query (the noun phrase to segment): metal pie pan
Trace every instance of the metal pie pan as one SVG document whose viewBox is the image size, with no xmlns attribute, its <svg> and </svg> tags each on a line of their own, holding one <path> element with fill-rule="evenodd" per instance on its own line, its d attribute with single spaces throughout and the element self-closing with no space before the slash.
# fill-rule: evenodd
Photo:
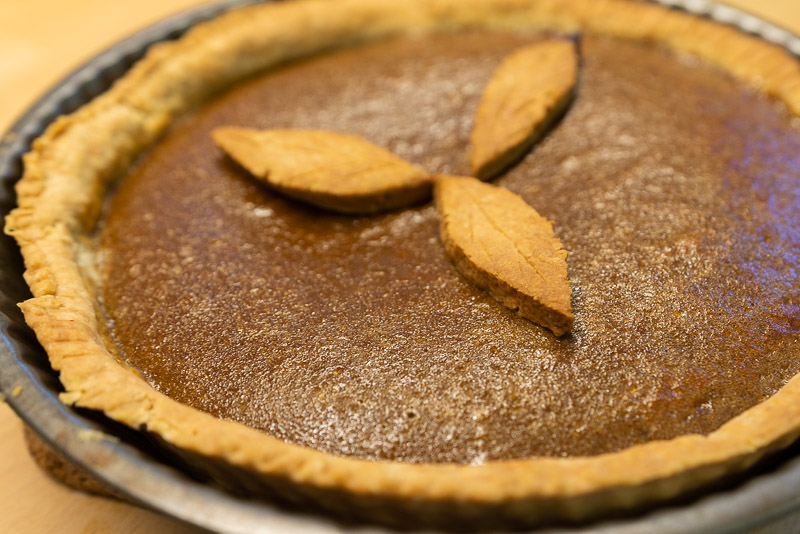
<svg viewBox="0 0 800 534">
<path fill-rule="evenodd" d="M 22 276 L 23 263 L 14 240 L 2 234 L 0 244 L 0 392 L 22 420 L 58 453 L 134 503 L 213 532 L 230 533 L 284 532 L 289 533 L 332 533 L 336 532 L 389 533 L 384 527 L 347 524 L 315 512 L 287 508 L 270 502 L 239 497 L 174 467 L 174 460 L 140 434 L 99 414 L 62 405 L 57 396 L 63 389 L 44 352 L 15 304 L 31 297 Z M 648 512 L 578 526 L 548 527 L 535 532 L 558 534 L 596 533 L 600 534 L 689 533 L 706 534 L 800 532 L 800 447 L 799 443 L 736 480 L 727 482 L 726 486 L 687 500 L 667 504 Z M 14 184 L 22 175 L 21 157 L 31 143 L 57 116 L 71 112 L 105 90 L 156 42 L 177 38 L 193 25 L 253 1 L 231 0 L 223 3 L 186 12 L 145 29 L 105 51 L 63 79 L 32 106 L 0 140 L 0 216 L 4 217 L 15 206 Z M 786 48 L 796 56 L 800 55 L 800 39 L 789 32 L 742 11 L 705 0 L 657 0 L 661 4 L 723 22 Z M 86 439 L 98 435 L 94 430 L 117 437 L 113 439 Z"/>
</svg>

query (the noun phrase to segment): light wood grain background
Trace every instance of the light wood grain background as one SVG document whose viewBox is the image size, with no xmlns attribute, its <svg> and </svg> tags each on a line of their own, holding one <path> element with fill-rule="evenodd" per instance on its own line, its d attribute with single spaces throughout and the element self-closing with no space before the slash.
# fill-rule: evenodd
<svg viewBox="0 0 800 534">
<path fill-rule="evenodd" d="M 192 0 L 0 0 L 0 133 L 6 130 L 17 117 L 47 89 L 75 67 L 115 42 L 164 17 L 207 2 Z M 139 534 L 150 533 L 190 533 L 198 531 L 174 521 L 120 502 L 90 496 L 65 488 L 47 478 L 28 457 L 23 441 L 20 422 L 6 405 L 0 406 L 0 532 L 27 534 L 53 532 L 66 534 L 89 533 Z M 726 0 L 731 5 L 740 7 L 800 33 L 800 0 Z"/>
</svg>

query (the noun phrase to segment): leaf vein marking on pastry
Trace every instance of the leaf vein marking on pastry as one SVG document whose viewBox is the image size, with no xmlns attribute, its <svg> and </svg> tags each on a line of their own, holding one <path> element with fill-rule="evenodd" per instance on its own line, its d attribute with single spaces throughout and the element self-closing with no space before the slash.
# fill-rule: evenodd
<svg viewBox="0 0 800 534">
<path fill-rule="evenodd" d="M 371 173 L 375 173 L 392 167 L 392 163 L 388 162 L 378 165 L 365 166 L 359 169 L 354 169 L 346 161 L 338 164 L 329 166 L 321 166 L 309 169 L 302 172 L 287 175 L 287 177 L 293 181 L 298 181 L 307 177 L 312 177 L 325 173 L 332 176 L 339 177 L 354 178 L 360 175 Z M 318 181 L 313 180 L 309 180 L 302 183 L 311 190 Z"/>
<path fill-rule="evenodd" d="M 550 39 L 524 47 L 507 56 L 496 69 L 486 87 L 480 102 L 471 136 L 471 161 L 473 176 L 486 181 L 495 176 L 517 161 L 542 135 L 550 124 L 557 119 L 570 100 L 578 77 L 578 57 L 575 42 L 565 39 Z"/>
<path fill-rule="evenodd" d="M 484 220 L 490 224 L 493 228 L 509 242 L 518 255 L 524 259 L 526 264 L 545 282 L 547 281 L 546 277 L 541 273 L 530 254 L 523 251 L 515 240 L 504 230 L 502 226 L 495 221 L 485 210 L 478 199 L 469 192 L 465 191 L 466 196 L 468 196 Z M 486 242 L 481 241 L 482 246 L 491 259 L 494 255 L 490 253 Z M 521 264 L 516 264 L 518 268 L 520 276 L 526 276 Z"/>
<path fill-rule="evenodd" d="M 354 135 L 322 130 L 282 129 L 262 130 L 234 127 L 216 128 L 212 133 L 215 143 L 257 179 L 293 198 L 324 208 L 347 213 L 371 213 L 408 206 L 429 199 L 431 191 L 431 179 L 428 173 L 382 148 Z"/>
<path fill-rule="evenodd" d="M 557 335 L 562 335 L 571 329 L 573 320 L 566 260 L 567 254 L 553 230 L 553 224 L 539 214 L 520 197 L 506 189 L 483 183 L 474 178 L 438 175 L 435 179 L 435 202 L 441 220 L 440 229 L 446 251 L 457 269 L 466 277 L 508 307 L 516 310 L 524 317 L 550 329 Z"/>
</svg>

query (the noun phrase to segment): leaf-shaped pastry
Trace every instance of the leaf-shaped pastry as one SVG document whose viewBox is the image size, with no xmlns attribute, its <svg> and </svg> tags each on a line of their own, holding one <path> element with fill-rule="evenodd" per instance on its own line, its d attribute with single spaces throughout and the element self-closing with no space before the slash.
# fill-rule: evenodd
<svg viewBox="0 0 800 534">
<path fill-rule="evenodd" d="M 563 39 L 553 39 L 527 46 L 518 50 L 505 58 L 493 74 L 482 95 L 471 137 L 471 161 L 473 175 L 483 180 L 488 180 L 504 170 L 523 156 L 561 114 L 571 99 L 578 74 L 578 60 L 575 42 Z"/>
<path fill-rule="evenodd" d="M 233 127 L 222 127 L 211 132 L 215 143 L 253 175 L 288 196 L 325 208 L 346 213 L 371 213 L 408 206 L 428 199 L 431 193 L 431 180 L 428 173 L 385 150 L 357 136 L 321 130 L 285 129 L 261 130 Z"/>
<path fill-rule="evenodd" d="M 511 309 L 518 310 L 520 315 L 549 329 L 559 336 L 569 331 L 573 326 L 566 258 L 567 254 L 553 231 L 553 223 L 540 215 L 519 196 L 503 188 L 481 182 L 473 178 L 441 175 L 435 178 L 434 197 L 440 220 L 441 237 L 448 255 L 462 274 Z"/>
</svg>

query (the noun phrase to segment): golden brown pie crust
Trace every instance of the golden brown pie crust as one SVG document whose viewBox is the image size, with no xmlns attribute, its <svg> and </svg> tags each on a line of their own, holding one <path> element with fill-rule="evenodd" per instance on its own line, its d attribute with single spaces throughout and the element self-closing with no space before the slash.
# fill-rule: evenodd
<svg viewBox="0 0 800 534">
<path fill-rule="evenodd" d="M 793 113 L 800 116 L 800 65 L 783 49 L 717 24 L 658 6 L 619 0 L 409 0 L 402 2 L 361 0 L 309 0 L 243 8 L 196 28 L 178 41 L 157 46 L 112 89 L 72 115 L 56 120 L 25 157 L 25 175 L 18 185 L 19 206 L 7 219 L 6 232 L 17 239 L 26 263 L 25 277 L 35 297 L 20 305 L 64 383 L 63 403 L 102 411 L 110 418 L 149 432 L 226 481 L 260 491 L 278 491 L 321 502 L 323 506 L 382 521 L 393 521 L 411 512 L 418 524 L 472 521 L 471 515 L 489 510 L 497 523 L 528 524 L 550 518 L 584 518 L 673 496 L 753 464 L 765 454 L 788 445 L 800 435 L 800 378 L 794 377 L 779 392 L 708 435 L 687 435 L 672 440 L 653 442 L 594 457 L 544 458 L 494 462 L 474 466 L 367 461 L 335 456 L 286 443 L 238 423 L 223 421 L 162 396 L 118 359 L 104 339 L 104 325 L 94 299 L 94 262 L 88 236 L 96 225 L 105 189 L 174 119 L 236 81 L 285 61 L 351 43 L 403 32 L 439 31 L 463 28 L 549 28 L 567 32 L 587 32 L 654 41 L 698 57 L 784 102 Z"/>
</svg>

